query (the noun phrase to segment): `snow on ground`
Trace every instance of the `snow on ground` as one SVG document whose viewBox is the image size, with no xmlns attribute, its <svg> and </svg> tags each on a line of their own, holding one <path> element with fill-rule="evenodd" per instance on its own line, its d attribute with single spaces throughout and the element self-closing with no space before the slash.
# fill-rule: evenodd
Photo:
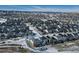
<svg viewBox="0 0 79 59">
<path fill-rule="evenodd" d="M 54 47 L 51 47 L 49 48 L 45 51 L 43 52 L 51 53 L 55 53 L 59 51 Z"/>
<path fill-rule="evenodd" d="M 7 19 L 0 18 L 0 23 L 3 23 L 7 21 Z"/>
</svg>

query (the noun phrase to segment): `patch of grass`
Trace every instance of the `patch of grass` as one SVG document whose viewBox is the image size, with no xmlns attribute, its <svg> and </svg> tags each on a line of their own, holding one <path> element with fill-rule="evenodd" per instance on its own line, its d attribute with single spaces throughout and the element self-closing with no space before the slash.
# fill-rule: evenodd
<svg viewBox="0 0 79 59">
<path fill-rule="evenodd" d="M 66 48 L 69 48 L 73 46 L 79 46 L 79 40 L 73 40 L 75 41 L 71 41 L 58 44 L 53 45 L 51 46 L 57 48 L 59 52 L 65 51 Z"/>
<path fill-rule="evenodd" d="M 29 51 L 28 49 L 20 48 L 19 47 L 19 52 L 25 53 Z"/>
</svg>

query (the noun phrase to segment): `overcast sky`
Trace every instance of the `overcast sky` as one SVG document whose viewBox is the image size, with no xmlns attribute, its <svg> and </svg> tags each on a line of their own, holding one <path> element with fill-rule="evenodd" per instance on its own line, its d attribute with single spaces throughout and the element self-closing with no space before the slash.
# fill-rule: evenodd
<svg viewBox="0 0 79 59">
<path fill-rule="evenodd" d="M 79 5 L 0 5 L 0 10 L 11 10 L 24 11 L 47 11 L 52 12 L 50 11 L 55 12 L 79 12 Z"/>
</svg>

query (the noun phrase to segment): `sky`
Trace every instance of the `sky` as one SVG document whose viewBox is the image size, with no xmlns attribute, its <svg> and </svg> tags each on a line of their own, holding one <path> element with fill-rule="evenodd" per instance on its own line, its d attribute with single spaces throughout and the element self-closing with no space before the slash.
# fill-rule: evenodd
<svg viewBox="0 0 79 59">
<path fill-rule="evenodd" d="M 56 12 L 79 12 L 79 5 L 0 5 L 0 10 L 10 10 L 23 11 L 43 11 Z"/>
</svg>

